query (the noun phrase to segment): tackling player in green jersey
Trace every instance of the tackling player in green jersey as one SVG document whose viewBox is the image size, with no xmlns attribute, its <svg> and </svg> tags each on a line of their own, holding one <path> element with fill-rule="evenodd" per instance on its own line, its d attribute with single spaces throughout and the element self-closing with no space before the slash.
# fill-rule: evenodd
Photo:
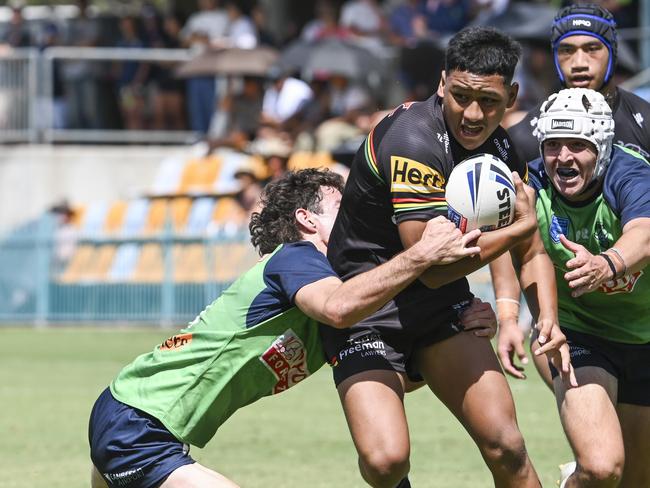
<svg viewBox="0 0 650 488">
<path fill-rule="evenodd" d="M 611 109 L 601 94 L 590 89 L 572 88 L 552 95 L 544 104 L 536 126 L 542 157 L 529 164 L 530 181 L 537 193 L 536 208 L 539 228 L 546 251 L 554 264 L 558 286 L 559 321 L 568 341 L 578 386 L 571 387 L 561 380 L 552 366 L 555 393 L 563 426 L 576 458 L 576 471 L 561 482 L 561 487 L 630 487 L 650 486 L 650 466 L 646 460 L 650 449 L 650 282 L 645 269 L 650 260 L 650 163 L 634 151 L 612 144 L 614 125 Z"/>
<path fill-rule="evenodd" d="M 377 310 L 431 266 L 451 263 L 480 252 L 480 248 L 468 246 L 481 232 L 462 234 L 445 218 L 431 219 L 418 243 L 381 266 L 343 282 L 337 277 L 325 256 L 330 233 L 339 208 L 344 180 L 332 172 L 311 169 L 289 174 L 268 186 L 262 198 L 262 211 L 253 215 L 250 226 L 252 242 L 262 256 L 258 264 L 242 276 L 188 326 L 124 368 L 96 401 L 90 418 L 89 437 L 93 465 L 92 486 L 140 488 L 237 487 L 235 483 L 216 472 L 198 464 L 189 455 L 189 445 L 203 447 L 234 412 L 264 396 L 280 393 L 299 382 L 321 367 L 325 362 L 317 325 L 318 321 L 336 328 L 348 327 Z M 496 319 L 489 305 L 476 302 L 458 318 L 465 329 L 479 336 L 491 337 L 495 334 Z"/>
</svg>

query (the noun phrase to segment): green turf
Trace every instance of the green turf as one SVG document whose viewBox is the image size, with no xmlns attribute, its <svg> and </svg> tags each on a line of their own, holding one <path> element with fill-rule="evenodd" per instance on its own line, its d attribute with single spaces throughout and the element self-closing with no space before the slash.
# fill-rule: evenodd
<svg viewBox="0 0 650 488">
<path fill-rule="evenodd" d="M 77 328 L 50 328 L 44 329 L 0 328 L 0 488 L 68 488 L 87 487 L 89 468 L 87 437 L 87 419 L 94 399 L 125 363 L 169 335 L 170 331 L 155 329 L 146 330 Z M 357 472 L 356 457 L 328 370 L 324 368 L 306 382 L 274 398 L 267 398 L 235 414 L 205 449 L 192 449 L 193 456 L 199 461 L 231 477 L 245 487 L 275 487 L 344 488 L 365 486 Z M 473 444 L 456 421 L 427 390 L 422 389 L 406 397 L 412 439 L 411 478 L 415 488 L 435 487 L 476 488 L 492 486 L 489 474 Z M 511 383 L 516 398 L 519 421 L 531 456 L 545 487 L 555 486 L 558 464 L 570 460 L 570 451 L 562 434 L 552 398 L 532 372 L 528 381 Z"/>
</svg>

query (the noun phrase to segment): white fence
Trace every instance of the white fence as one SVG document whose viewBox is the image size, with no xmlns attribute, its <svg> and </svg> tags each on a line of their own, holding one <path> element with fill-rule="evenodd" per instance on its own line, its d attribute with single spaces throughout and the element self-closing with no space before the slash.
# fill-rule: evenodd
<svg viewBox="0 0 650 488">
<path fill-rule="evenodd" d="M 159 63 L 172 64 L 188 61 L 193 56 L 189 50 L 175 49 L 116 48 L 54 47 L 41 50 L 35 49 L 13 49 L 0 52 L 0 142 L 40 142 L 167 143 L 181 144 L 196 141 L 199 135 L 190 131 L 138 130 L 123 130 L 108 128 L 65 128 L 57 119 L 57 96 L 55 86 L 55 67 L 83 63 L 89 66 L 106 68 L 107 63 L 135 61 L 145 63 Z"/>
</svg>

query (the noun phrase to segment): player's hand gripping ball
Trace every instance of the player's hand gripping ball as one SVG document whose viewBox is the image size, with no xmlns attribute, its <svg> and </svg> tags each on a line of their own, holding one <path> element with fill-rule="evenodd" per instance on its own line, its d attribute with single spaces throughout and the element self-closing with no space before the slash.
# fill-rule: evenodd
<svg viewBox="0 0 650 488">
<path fill-rule="evenodd" d="M 479 154 L 466 159 L 454 167 L 446 186 L 446 199 L 448 207 L 448 218 L 464 233 L 478 228 L 482 231 L 492 231 L 510 225 L 514 219 L 516 193 L 510 170 L 507 165 L 498 158 L 489 154 Z"/>
</svg>

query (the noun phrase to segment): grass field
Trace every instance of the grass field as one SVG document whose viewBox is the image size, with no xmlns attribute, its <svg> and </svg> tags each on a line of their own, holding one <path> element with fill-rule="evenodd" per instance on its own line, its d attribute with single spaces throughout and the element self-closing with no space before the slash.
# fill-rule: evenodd
<svg viewBox="0 0 650 488">
<path fill-rule="evenodd" d="M 0 488 L 79 488 L 88 486 L 89 467 L 87 433 L 87 419 L 95 398 L 125 363 L 168 336 L 171 331 L 158 329 L 53 328 L 1 328 L 2 348 L 0 355 Z M 330 376 L 326 366 L 306 382 L 274 398 L 267 398 L 239 412 L 223 426 L 205 450 L 191 449 L 195 459 L 231 477 L 245 487 L 312 488 L 352 488 L 365 486 L 357 472 L 356 457 Z M 457 422 L 428 390 L 422 389 L 409 395 L 406 401 L 412 438 L 411 477 L 414 488 L 479 488 L 492 486 L 490 476 L 473 444 Z M 561 430 L 552 397 L 534 373 L 529 372 L 530 380 L 511 383 L 516 398 L 519 421 L 531 456 L 545 487 L 553 487 L 558 474 L 557 465 L 572 458 Z"/>
</svg>

